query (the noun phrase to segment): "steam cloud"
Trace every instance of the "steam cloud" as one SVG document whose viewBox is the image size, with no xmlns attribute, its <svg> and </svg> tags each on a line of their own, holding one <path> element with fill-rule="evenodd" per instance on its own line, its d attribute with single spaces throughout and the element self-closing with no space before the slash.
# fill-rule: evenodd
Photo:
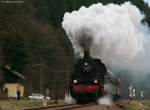
<svg viewBox="0 0 150 110">
<path fill-rule="evenodd" d="M 65 103 L 70 104 L 75 104 L 76 102 L 76 100 L 69 94 L 68 96 L 68 92 L 65 96 L 65 101 L 64 99 Z"/>
<path fill-rule="evenodd" d="M 103 105 L 107 105 L 111 106 L 113 103 L 111 98 L 109 97 L 111 96 L 105 96 L 101 98 L 98 100 L 98 103 Z"/>
<path fill-rule="evenodd" d="M 62 25 L 72 43 L 75 53 L 80 53 L 81 57 L 83 55 L 83 51 L 87 48 L 90 52 L 90 55 L 95 58 L 100 58 L 107 65 L 111 68 L 127 70 L 129 70 L 133 72 L 144 73 L 148 73 L 150 70 L 150 64 L 148 60 L 146 59 L 149 59 L 149 54 L 148 50 L 150 50 L 149 41 L 149 34 L 148 29 L 146 23 L 145 25 L 141 23 L 141 22 L 144 17 L 144 16 L 139 10 L 136 6 L 133 5 L 129 2 L 125 2 L 124 4 L 120 5 L 112 4 L 104 5 L 100 3 L 91 5 L 92 6 L 86 7 L 82 6 L 78 11 L 74 11 L 70 13 L 65 13 L 63 20 Z"/>
</svg>

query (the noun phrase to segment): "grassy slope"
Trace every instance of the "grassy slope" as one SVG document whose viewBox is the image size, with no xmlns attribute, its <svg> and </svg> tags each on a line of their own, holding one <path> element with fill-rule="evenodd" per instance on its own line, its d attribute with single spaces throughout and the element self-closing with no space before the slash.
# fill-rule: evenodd
<svg viewBox="0 0 150 110">
<path fill-rule="evenodd" d="M 22 110 L 26 108 L 42 107 L 43 107 L 43 101 L 39 101 L 35 100 L 34 101 L 28 100 L 14 101 L 6 100 L 8 101 L 0 101 L 0 110 Z M 55 101 L 48 101 L 47 105 L 48 103 L 48 106 L 55 106 L 55 104 L 56 106 Z M 59 99 L 57 105 L 64 105 L 64 102 L 63 101 L 59 101 Z"/>
<path fill-rule="evenodd" d="M 127 110 L 150 110 L 150 101 L 145 102 L 134 101 L 130 102 L 127 106 Z"/>
<path fill-rule="evenodd" d="M 15 101 L 0 101 L 0 110 L 20 110 L 26 108 L 37 107 L 42 106 L 42 101 L 31 101 L 27 100 L 29 101 L 17 101 L 19 102 Z"/>
</svg>

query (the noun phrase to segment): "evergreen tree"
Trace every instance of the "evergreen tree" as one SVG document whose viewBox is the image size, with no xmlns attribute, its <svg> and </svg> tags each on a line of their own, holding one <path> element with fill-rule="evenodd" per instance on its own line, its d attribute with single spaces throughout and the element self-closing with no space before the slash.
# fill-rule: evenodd
<svg viewBox="0 0 150 110">
<path fill-rule="evenodd" d="M 56 27 L 60 26 L 63 19 L 64 13 L 66 12 L 70 12 L 74 10 L 78 10 L 81 6 L 86 6 L 86 7 L 99 2 L 105 4 L 113 3 L 117 4 L 121 4 L 125 2 L 129 1 L 129 0 L 73 0 L 75 1 L 69 0 L 48 0 L 40 1 L 42 0 L 38 0 L 34 3 L 37 10 L 37 16 L 41 19 L 42 19 L 46 22 L 50 22 L 52 24 Z M 150 7 L 147 6 L 149 5 L 142 0 L 130 0 L 130 1 L 132 3 L 140 9 L 146 16 L 146 17 L 143 21 L 147 22 L 150 26 Z"/>
<path fill-rule="evenodd" d="M 16 36 L 5 37 L 5 38 L 2 43 L 2 47 L 4 59 L 5 63 L 4 61 L 4 65 L 10 65 L 11 69 L 19 72 L 23 72 L 22 71 L 27 62 L 26 48 L 25 48 L 23 39 L 19 36 L 16 35 Z"/>
</svg>

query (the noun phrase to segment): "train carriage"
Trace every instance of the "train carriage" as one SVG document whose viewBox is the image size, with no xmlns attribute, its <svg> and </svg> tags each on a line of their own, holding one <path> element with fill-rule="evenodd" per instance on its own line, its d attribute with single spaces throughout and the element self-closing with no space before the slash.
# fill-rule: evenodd
<svg viewBox="0 0 150 110">
<path fill-rule="evenodd" d="M 105 76 L 104 89 L 107 95 L 108 95 L 113 99 L 115 100 L 121 97 L 121 84 L 120 79 L 115 76 L 108 68 L 107 70 L 107 74 Z"/>
</svg>

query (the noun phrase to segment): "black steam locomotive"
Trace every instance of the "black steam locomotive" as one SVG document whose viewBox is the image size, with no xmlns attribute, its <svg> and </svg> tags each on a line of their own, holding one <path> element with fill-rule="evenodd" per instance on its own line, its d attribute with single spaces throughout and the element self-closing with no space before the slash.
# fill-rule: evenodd
<svg viewBox="0 0 150 110">
<path fill-rule="evenodd" d="M 113 98 L 116 99 L 120 97 L 121 95 L 121 87 L 119 79 L 115 77 L 116 76 L 112 74 L 101 61 L 100 59 L 94 59 L 90 56 L 88 51 L 85 51 L 84 53 L 84 57 L 79 59 L 78 60 L 75 65 L 74 68 L 73 72 L 71 76 L 71 80 L 70 91 L 71 96 L 78 102 L 80 102 L 84 100 L 92 101 L 96 101 L 100 98 L 106 95 L 108 95 Z"/>
</svg>

